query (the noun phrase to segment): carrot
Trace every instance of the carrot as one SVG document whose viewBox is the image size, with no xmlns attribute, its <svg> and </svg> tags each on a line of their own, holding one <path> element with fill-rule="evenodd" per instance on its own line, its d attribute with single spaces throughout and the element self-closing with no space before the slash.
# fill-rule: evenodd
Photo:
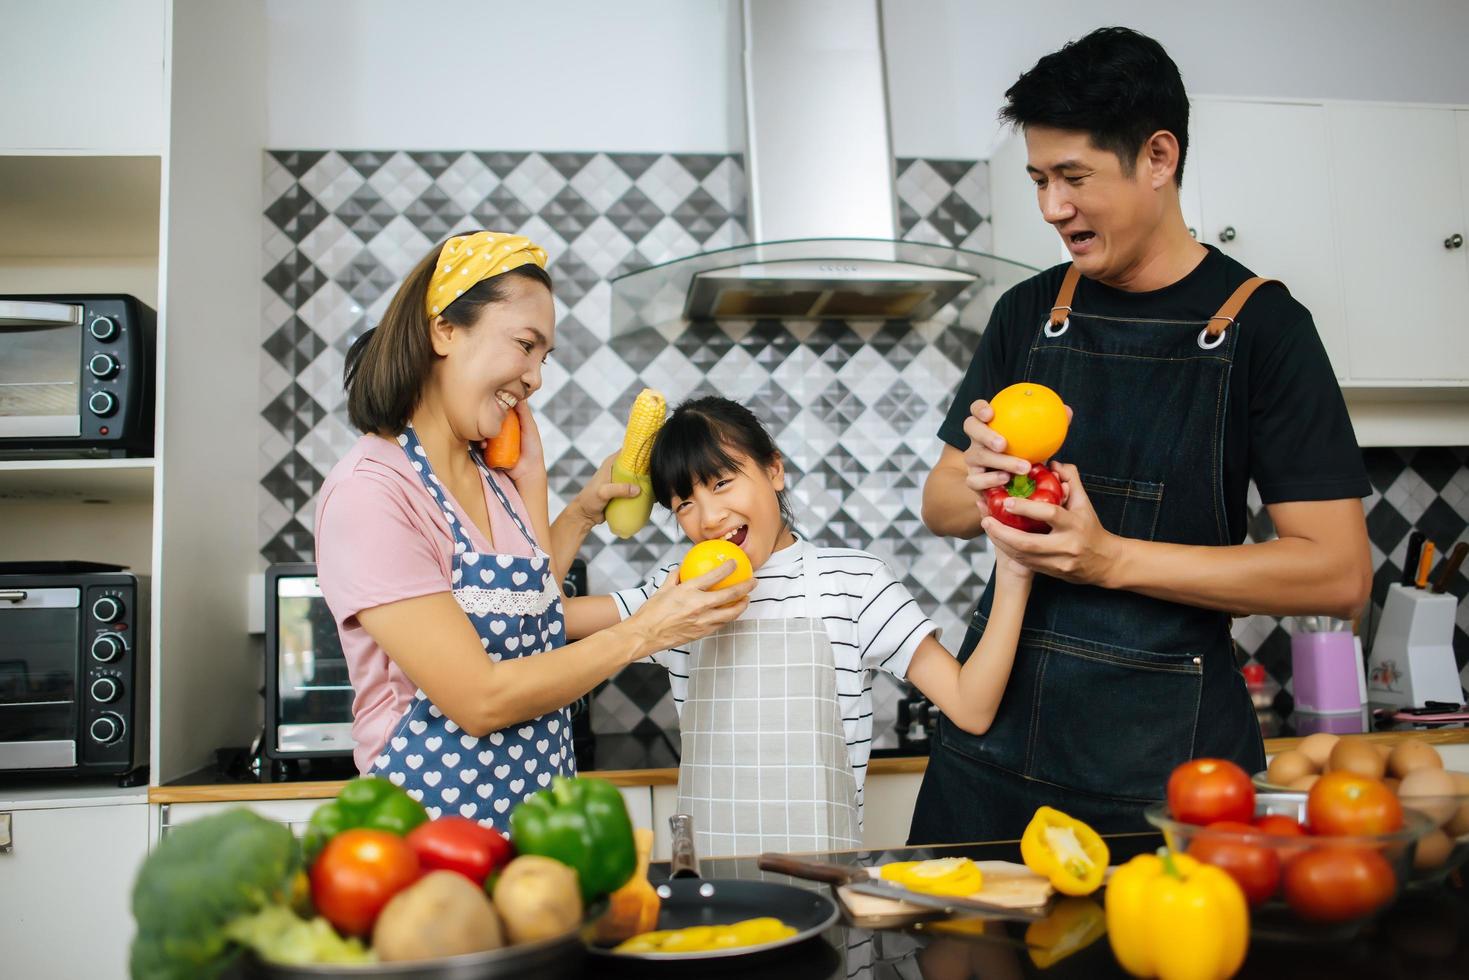
<svg viewBox="0 0 1469 980">
<path fill-rule="evenodd" d="M 507 469 L 515 465 L 520 455 L 521 439 L 521 427 L 518 413 L 514 410 L 507 412 L 499 433 L 488 441 L 485 455 L 487 464 L 492 468 Z"/>
</svg>

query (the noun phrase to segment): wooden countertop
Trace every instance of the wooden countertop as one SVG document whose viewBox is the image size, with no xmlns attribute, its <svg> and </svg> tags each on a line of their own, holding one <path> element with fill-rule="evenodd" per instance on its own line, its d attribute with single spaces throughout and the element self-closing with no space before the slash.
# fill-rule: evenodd
<svg viewBox="0 0 1469 980">
<path fill-rule="evenodd" d="M 183 785 L 150 787 L 147 798 L 150 803 L 246 802 L 276 800 L 324 799 L 334 797 L 343 785 L 343 781 Z M 624 787 L 677 785 L 677 768 L 634 770 L 597 770 L 585 773 Z M 1395 732 L 1375 732 L 1357 736 L 1376 742 L 1393 742 L 1411 738 L 1433 744 L 1452 744 L 1469 743 L 1469 728 Z M 868 775 L 885 775 L 923 772 L 926 768 L 927 757 L 876 758 L 869 763 Z M 1265 739 L 1265 752 L 1271 756 L 1299 746 L 1301 737 Z"/>
</svg>

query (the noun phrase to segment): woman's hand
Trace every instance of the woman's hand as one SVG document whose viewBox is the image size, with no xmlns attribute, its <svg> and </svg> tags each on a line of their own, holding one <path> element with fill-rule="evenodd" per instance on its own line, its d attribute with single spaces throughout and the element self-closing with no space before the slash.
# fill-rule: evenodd
<svg viewBox="0 0 1469 980">
<path fill-rule="evenodd" d="M 536 421 L 527 401 L 523 399 L 518 401 L 514 409 L 517 414 L 521 428 L 520 453 L 516 464 L 505 472 L 524 496 L 528 484 L 544 489 L 547 478 L 544 451 Z"/>
<path fill-rule="evenodd" d="M 705 637 L 720 627 L 738 618 L 749 605 L 748 595 L 755 585 L 755 578 L 715 591 L 705 591 L 736 570 L 735 561 L 729 560 L 712 570 L 687 582 L 679 583 L 677 567 L 671 571 L 661 586 L 624 624 L 638 632 L 640 640 L 637 659 Z"/>
<path fill-rule="evenodd" d="M 610 477 L 612 465 L 618 454 L 614 453 L 605 458 L 596 472 L 586 485 L 567 506 L 568 511 L 574 510 L 575 515 L 584 522 L 588 528 L 604 522 L 606 505 L 613 499 L 621 497 L 636 497 L 641 489 L 635 484 L 629 483 L 611 482 Z"/>
</svg>

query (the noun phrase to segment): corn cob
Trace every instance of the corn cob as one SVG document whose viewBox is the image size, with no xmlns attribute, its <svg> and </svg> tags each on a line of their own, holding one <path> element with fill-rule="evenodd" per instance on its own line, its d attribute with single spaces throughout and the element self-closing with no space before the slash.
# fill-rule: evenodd
<svg viewBox="0 0 1469 980">
<path fill-rule="evenodd" d="M 608 503 L 605 514 L 609 528 L 620 538 L 630 538 L 646 523 L 651 513 L 653 501 L 649 471 L 649 464 L 653 442 L 665 419 L 666 403 L 662 393 L 645 387 L 638 395 L 630 411 L 622 448 L 612 467 L 611 478 L 613 482 L 634 483 L 641 489 L 637 497 L 618 497 Z"/>
</svg>

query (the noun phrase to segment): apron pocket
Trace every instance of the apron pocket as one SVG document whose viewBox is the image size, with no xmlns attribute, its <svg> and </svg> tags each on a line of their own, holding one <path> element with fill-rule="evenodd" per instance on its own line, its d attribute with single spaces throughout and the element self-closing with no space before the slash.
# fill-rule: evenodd
<svg viewBox="0 0 1469 980">
<path fill-rule="evenodd" d="M 1027 776 L 1104 797 L 1143 801 L 1163 799 L 1167 776 L 1177 765 L 1193 757 L 1203 678 L 1202 666 L 1193 655 L 1164 654 L 1051 635 L 1037 644 L 1044 651 L 1037 677 Z"/>
<path fill-rule="evenodd" d="M 1115 478 L 1081 471 L 1080 476 L 1086 492 L 1101 523 L 1109 532 L 1124 537 L 1152 541 L 1155 537 L 1159 513 L 1164 487 L 1163 483 Z"/>
</svg>

